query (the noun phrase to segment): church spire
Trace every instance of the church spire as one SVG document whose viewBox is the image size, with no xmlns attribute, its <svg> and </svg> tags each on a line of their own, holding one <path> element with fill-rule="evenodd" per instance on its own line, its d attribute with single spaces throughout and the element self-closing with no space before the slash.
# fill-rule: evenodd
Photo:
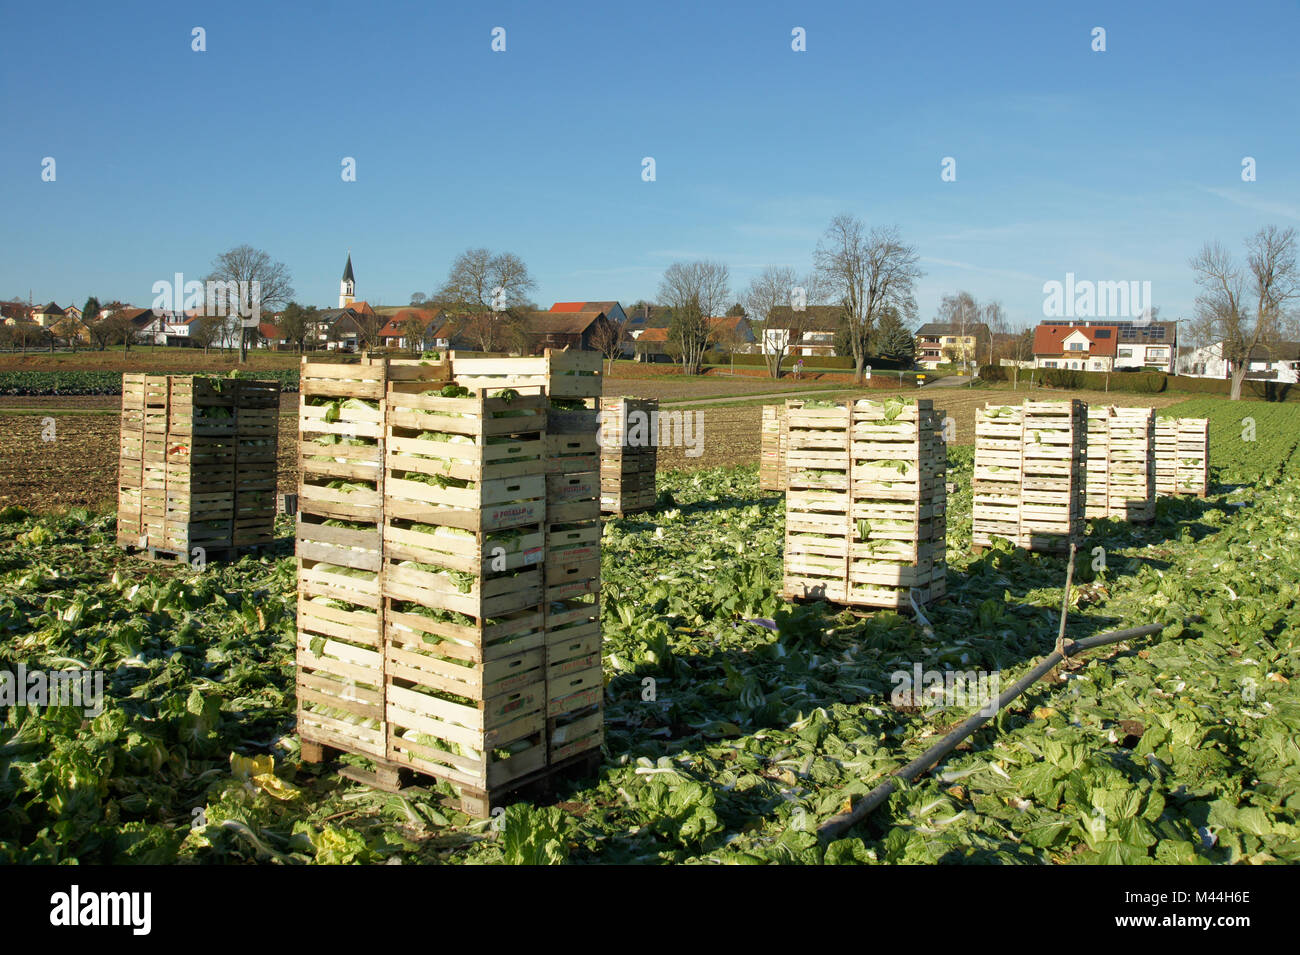
<svg viewBox="0 0 1300 955">
<path fill-rule="evenodd" d="M 339 308 L 345 308 L 351 305 L 355 299 L 355 281 L 349 249 L 346 265 L 340 285 Z"/>
</svg>

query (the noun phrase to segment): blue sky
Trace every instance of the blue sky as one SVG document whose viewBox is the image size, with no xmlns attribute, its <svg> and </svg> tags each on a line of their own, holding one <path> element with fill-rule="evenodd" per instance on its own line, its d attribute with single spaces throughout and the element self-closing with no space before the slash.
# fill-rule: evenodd
<svg viewBox="0 0 1300 955">
<path fill-rule="evenodd" d="M 1300 14 L 1296 2 L 1092 4 L 524 3 L 311 3 L 10 4 L 0 76 L 7 136 L 0 158 L 0 294 L 79 304 L 90 294 L 148 306 L 153 283 L 179 272 L 198 279 L 221 250 L 248 242 L 289 265 L 299 301 L 333 306 L 346 253 L 351 248 L 361 297 L 375 304 L 404 304 L 413 290 L 432 291 L 458 252 L 479 245 L 520 254 L 537 280 L 537 301 L 653 298 L 663 269 L 677 259 L 714 258 L 729 264 L 736 294 L 765 263 L 805 269 L 831 216 L 848 211 L 870 224 L 897 224 L 922 255 L 919 320 L 931 318 L 942 295 L 961 289 L 1003 303 L 1016 324 L 1039 320 L 1046 280 L 1149 280 L 1163 317 L 1189 316 L 1195 292 L 1187 259 L 1208 239 L 1236 247 L 1261 225 L 1300 226 L 1300 68 L 1293 50 Z M 1241 181 L 1242 157 L 1257 159 L 1257 182 Z M 807 30 L 807 52 L 791 51 L 791 28 Z M 356 158 L 357 182 L 341 181 L 342 157 Z M 641 181 L 642 157 L 655 157 L 657 181 Z M 191 51 L 192 27 L 205 28 L 207 52 Z M 957 181 L 940 181 L 940 162 L 955 157 Z M 1107 52 L 1091 51 L 1093 27 L 1105 27 Z M 490 50 L 494 26 L 506 28 L 506 52 Z M 57 180 L 41 181 L 43 157 L 55 157 Z"/>
</svg>

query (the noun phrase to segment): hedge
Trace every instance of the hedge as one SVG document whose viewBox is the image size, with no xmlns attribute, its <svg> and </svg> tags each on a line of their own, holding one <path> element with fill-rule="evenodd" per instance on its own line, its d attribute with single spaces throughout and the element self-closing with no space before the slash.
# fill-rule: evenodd
<svg viewBox="0 0 1300 955">
<path fill-rule="evenodd" d="M 711 350 L 705 357 L 703 364 L 713 366 L 729 366 L 734 356 L 734 364 L 738 366 L 766 366 L 768 357 L 760 354 L 737 354 L 733 356 Z M 852 372 L 855 368 L 854 359 L 850 356 L 803 356 L 805 369 L 847 370 Z M 866 363 L 875 371 L 888 371 L 909 370 L 911 366 L 908 362 L 885 356 L 868 356 Z M 787 354 L 782 358 L 782 371 L 793 368 L 799 357 Z"/>
</svg>

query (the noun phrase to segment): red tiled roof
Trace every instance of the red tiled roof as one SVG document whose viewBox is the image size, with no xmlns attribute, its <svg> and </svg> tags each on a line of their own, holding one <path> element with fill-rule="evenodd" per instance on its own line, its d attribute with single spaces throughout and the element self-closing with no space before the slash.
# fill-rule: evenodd
<svg viewBox="0 0 1300 955">
<path fill-rule="evenodd" d="M 636 338 L 636 342 L 661 342 L 666 343 L 668 340 L 668 328 L 649 328 L 644 331 Z"/>
<path fill-rule="evenodd" d="M 721 331 L 732 331 L 736 330 L 741 322 L 746 320 L 746 316 L 721 316 L 723 317 L 709 317 L 708 322 L 712 330 Z"/>
<path fill-rule="evenodd" d="M 541 312 L 530 315 L 526 321 L 526 330 L 532 334 L 581 334 L 601 316 L 604 312 L 576 311 L 578 310 L 560 311 L 553 309 L 549 312 Z"/>
<path fill-rule="evenodd" d="M 438 308 L 431 309 L 405 308 L 393 314 L 385 324 L 379 334 L 381 338 L 400 337 L 405 337 L 406 333 L 402 326 L 413 319 L 420 322 L 422 328 L 426 327 L 440 315 L 442 310 Z"/>
<path fill-rule="evenodd" d="M 1077 326 L 1040 324 L 1035 328 L 1033 348 L 1034 355 L 1066 355 L 1063 345 L 1064 340 L 1077 332 L 1083 335 L 1089 342 L 1088 354 L 1092 356 L 1105 357 L 1113 357 L 1117 354 L 1118 328 L 1114 326 Z M 1097 332 L 1108 332 L 1104 335 L 1098 335 Z"/>
<path fill-rule="evenodd" d="M 281 340 L 284 336 L 280 328 L 271 323 L 263 322 L 258 325 L 259 333 L 268 340 Z"/>
</svg>

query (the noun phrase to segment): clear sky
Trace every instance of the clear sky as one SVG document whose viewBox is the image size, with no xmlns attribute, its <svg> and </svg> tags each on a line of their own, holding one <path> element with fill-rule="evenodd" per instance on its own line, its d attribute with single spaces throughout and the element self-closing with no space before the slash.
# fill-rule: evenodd
<svg viewBox="0 0 1300 955">
<path fill-rule="evenodd" d="M 1014 324 L 1039 320 L 1046 280 L 1149 280 L 1163 319 L 1189 315 L 1195 292 L 1187 259 L 1210 238 L 1236 247 L 1261 225 L 1300 226 L 1299 4 L 1290 2 L 958 3 L 277 3 L 7 4 L 1 73 L 6 137 L 0 152 L 0 295 L 79 304 L 90 294 L 149 306 L 155 280 L 201 277 L 218 252 L 247 242 L 289 265 L 299 302 L 334 306 L 345 256 L 351 248 L 360 299 L 395 305 L 437 287 L 455 254 L 473 245 L 519 253 L 537 280 L 537 301 L 653 298 L 663 269 L 675 260 L 708 257 L 728 263 L 736 293 L 766 263 L 805 269 L 831 216 L 848 211 L 870 224 L 897 224 L 923 257 L 919 320 L 931 318 L 942 295 L 961 289 L 1004 303 Z M 956 159 L 956 182 L 940 181 L 943 157 Z M 192 52 L 192 27 L 205 28 L 207 52 Z M 1242 182 L 1242 158 L 1255 157 L 1257 181 Z M 342 158 L 355 158 L 357 182 L 342 181 Z M 806 30 L 806 53 L 791 50 L 793 27 Z M 657 180 L 642 181 L 642 157 L 655 158 Z M 43 157 L 55 158 L 56 181 L 41 181 Z M 1106 29 L 1106 52 L 1091 50 L 1095 26 Z M 506 52 L 491 51 L 496 26 L 506 28 Z"/>
</svg>

